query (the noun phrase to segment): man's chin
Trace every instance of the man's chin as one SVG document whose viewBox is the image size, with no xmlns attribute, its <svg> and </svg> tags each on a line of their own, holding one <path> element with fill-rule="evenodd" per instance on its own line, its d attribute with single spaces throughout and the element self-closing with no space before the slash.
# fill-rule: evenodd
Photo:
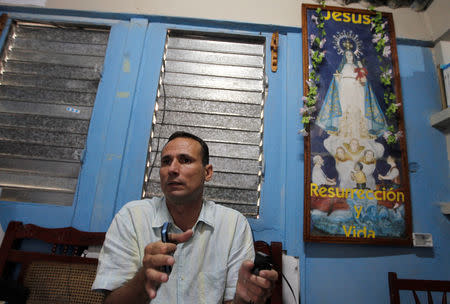
<svg viewBox="0 0 450 304">
<path fill-rule="evenodd" d="M 172 189 L 174 190 L 166 190 L 164 193 L 165 196 L 167 200 L 168 200 L 172 203 L 179 205 L 184 203 L 186 200 L 186 195 L 182 190 L 178 190 Z"/>
</svg>

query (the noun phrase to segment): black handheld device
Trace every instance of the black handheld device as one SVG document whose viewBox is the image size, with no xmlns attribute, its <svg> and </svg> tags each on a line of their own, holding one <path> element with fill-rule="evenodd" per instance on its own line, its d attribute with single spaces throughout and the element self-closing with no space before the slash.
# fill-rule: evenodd
<svg viewBox="0 0 450 304">
<path fill-rule="evenodd" d="M 172 223 L 166 222 L 165 222 L 162 227 L 161 232 L 161 241 L 165 243 L 170 242 L 169 237 L 169 231 L 171 224 Z M 167 274 L 169 275 L 171 273 L 172 267 L 168 265 L 164 265 L 163 267 L 163 271 Z"/>
<path fill-rule="evenodd" d="M 272 262 L 270 256 L 262 252 L 258 251 L 257 251 L 255 255 L 254 266 L 252 270 L 252 274 L 259 275 L 260 270 L 271 270 L 273 267 Z"/>
</svg>

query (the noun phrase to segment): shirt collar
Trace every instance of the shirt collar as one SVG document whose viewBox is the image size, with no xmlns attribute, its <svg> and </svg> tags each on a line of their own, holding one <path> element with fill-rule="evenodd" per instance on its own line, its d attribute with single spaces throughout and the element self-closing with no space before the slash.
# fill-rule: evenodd
<svg viewBox="0 0 450 304">
<path fill-rule="evenodd" d="M 159 198 L 159 201 L 157 205 L 155 214 L 153 216 L 152 227 L 155 228 L 162 227 L 165 222 L 169 222 L 174 223 L 173 219 L 169 212 L 166 204 L 165 197 L 161 197 L 163 198 Z M 198 222 L 202 222 L 214 228 L 214 202 L 210 201 L 203 200 L 202 209 L 196 224 L 193 226 L 196 226 Z"/>
<path fill-rule="evenodd" d="M 169 222 L 172 223 L 174 222 L 167 208 L 165 200 L 165 196 L 160 198 L 156 198 L 158 199 L 157 207 L 156 205 L 155 211 L 157 211 L 153 214 L 152 227 L 155 228 L 162 227 L 165 222 Z"/>
<path fill-rule="evenodd" d="M 212 227 L 214 230 L 214 202 L 204 200 L 203 202 L 202 209 L 201 211 L 197 222 L 203 222 L 208 225 Z"/>
</svg>

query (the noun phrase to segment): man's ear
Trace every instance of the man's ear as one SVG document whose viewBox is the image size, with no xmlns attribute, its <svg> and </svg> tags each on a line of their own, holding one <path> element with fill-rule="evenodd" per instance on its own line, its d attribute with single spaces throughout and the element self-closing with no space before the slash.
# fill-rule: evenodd
<svg viewBox="0 0 450 304">
<path fill-rule="evenodd" d="M 212 164 L 209 164 L 204 167 L 205 171 L 205 181 L 210 181 L 213 175 L 213 168 Z"/>
</svg>

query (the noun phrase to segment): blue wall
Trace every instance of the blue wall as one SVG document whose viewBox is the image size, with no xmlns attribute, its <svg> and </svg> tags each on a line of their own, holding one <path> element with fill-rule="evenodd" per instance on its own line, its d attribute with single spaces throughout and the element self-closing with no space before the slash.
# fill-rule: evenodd
<svg viewBox="0 0 450 304">
<path fill-rule="evenodd" d="M 264 36 L 267 40 L 266 55 L 269 67 L 271 32 L 280 30 L 279 68 L 277 73 L 267 72 L 269 80 L 269 93 L 265 110 L 265 180 L 262 195 L 260 219 L 249 219 L 256 238 L 268 241 L 282 241 L 287 254 L 300 257 L 301 297 L 302 303 L 388 303 L 387 271 L 396 271 L 400 276 L 430 279 L 450 279 L 450 219 L 441 214 L 437 202 L 450 200 L 448 163 L 444 135 L 430 126 L 429 115 L 440 110 L 439 89 L 430 49 L 416 46 L 399 45 L 398 50 L 406 126 L 409 162 L 417 162 L 419 169 L 410 175 L 413 219 L 413 231 L 433 233 L 434 249 L 306 243 L 302 242 L 303 212 L 303 137 L 297 133 L 301 128 L 299 110 L 302 105 L 302 41 L 300 29 L 282 28 L 272 26 L 154 17 L 131 18 L 125 15 L 107 15 L 114 21 L 100 21 L 92 19 L 94 23 L 110 24 L 111 32 L 105 63 L 91 122 L 85 157 L 73 206 L 67 207 L 7 202 L 0 202 L 0 223 L 4 230 L 11 219 L 51 227 L 73 226 L 82 230 L 105 231 L 115 213 L 128 201 L 140 197 L 148 140 L 167 28 L 230 32 Z M 67 15 L 64 17 L 76 22 L 80 12 L 43 11 L 48 14 Z M 39 19 L 41 15 L 35 14 L 32 18 Z M 89 18 L 102 16 L 89 14 Z"/>
</svg>

